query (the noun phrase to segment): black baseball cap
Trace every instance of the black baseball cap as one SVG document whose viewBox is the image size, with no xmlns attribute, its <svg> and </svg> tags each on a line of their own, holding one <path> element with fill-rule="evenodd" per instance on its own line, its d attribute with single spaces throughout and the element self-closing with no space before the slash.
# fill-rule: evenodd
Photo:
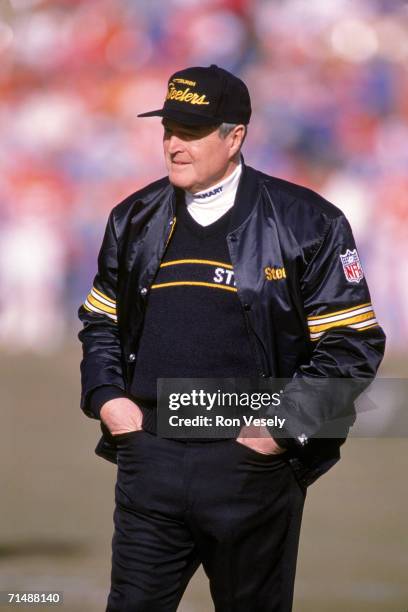
<svg viewBox="0 0 408 612">
<path fill-rule="evenodd" d="M 169 78 L 168 89 L 163 108 L 137 115 L 138 117 L 161 116 L 188 125 L 195 126 L 216 125 L 224 122 L 248 125 L 251 114 L 251 103 L 248 89 L 243 81 L 231 73 L 213 64 L 208 67 L 190 67 L 175 73 Z"/>
</svg>

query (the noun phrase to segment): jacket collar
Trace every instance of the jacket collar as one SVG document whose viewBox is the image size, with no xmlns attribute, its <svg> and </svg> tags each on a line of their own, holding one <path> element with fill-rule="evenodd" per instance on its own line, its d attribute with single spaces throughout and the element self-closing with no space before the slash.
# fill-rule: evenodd
<svg viewBox="0 0 408 612">
<path fill-rule="evenodd" d="M 242 156 L 242 172 L 236 195 L 234 204 L 232 208 L 232 215 L 229 229 L 229 233 L 239 229 L 250 215 L 254 209 L 261 195 L 261 184 L 259 178 L 259 173 L 251 167 L 246 165 Z"/>
</svg>

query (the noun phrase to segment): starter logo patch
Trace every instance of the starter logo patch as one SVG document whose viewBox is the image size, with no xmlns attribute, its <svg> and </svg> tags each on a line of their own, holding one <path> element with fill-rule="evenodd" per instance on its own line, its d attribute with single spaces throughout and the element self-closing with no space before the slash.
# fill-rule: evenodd
<svg viewBox="0 0 408 612">
<path fill-rule="evenodd" d="M 343 268 L 344 273 L 347 281 L 351 283 L 359 283 L 364 277 L 363 271 L 357 251 L 357 249 L 351 250 L 347 249 L 346 254 L 340 254 L 340 257 Z"/>
</svg>

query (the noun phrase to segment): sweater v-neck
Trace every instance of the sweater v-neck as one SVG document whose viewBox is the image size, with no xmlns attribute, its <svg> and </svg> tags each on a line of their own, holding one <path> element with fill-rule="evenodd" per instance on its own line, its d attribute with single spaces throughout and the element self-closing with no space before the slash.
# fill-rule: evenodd
<svg viewBox="0 0 408 612">
<path fill-rule="evenodd" d="M 194 219 L 188 211 L 184 201 L 180 201 L 177 206 L 177 221 L 181 223 L 185 227 L 194 234 L 202 238 L 219 234 L 225 237 L 227 236 L 229 224 L 232 214 L 233 206 L 228 210 L 218 219 L 209 225 L 203 226 Z"/>
</svg>

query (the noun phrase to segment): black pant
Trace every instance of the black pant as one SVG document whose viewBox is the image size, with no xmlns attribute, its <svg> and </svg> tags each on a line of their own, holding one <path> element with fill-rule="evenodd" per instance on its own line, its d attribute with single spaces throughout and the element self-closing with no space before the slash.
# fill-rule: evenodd
<svg viewBox="0 0 408 612">
<path fill-rule="evenodd" d="M 291 612 L 301 518 L 306 493 L 298 484 L 288 463 L 279 455 L 262 455 L 233 440 L 185 442 L 160 438 L 143 431 L 122 435 L 118 440 L 118 475 L 116 489 L 115 530 L 112 543 L 112 583 L 106 612 L 175 612 L 190 579 L 201 562 L 209 579 L 211 594 L 217 612 Z"/>
</svg>

